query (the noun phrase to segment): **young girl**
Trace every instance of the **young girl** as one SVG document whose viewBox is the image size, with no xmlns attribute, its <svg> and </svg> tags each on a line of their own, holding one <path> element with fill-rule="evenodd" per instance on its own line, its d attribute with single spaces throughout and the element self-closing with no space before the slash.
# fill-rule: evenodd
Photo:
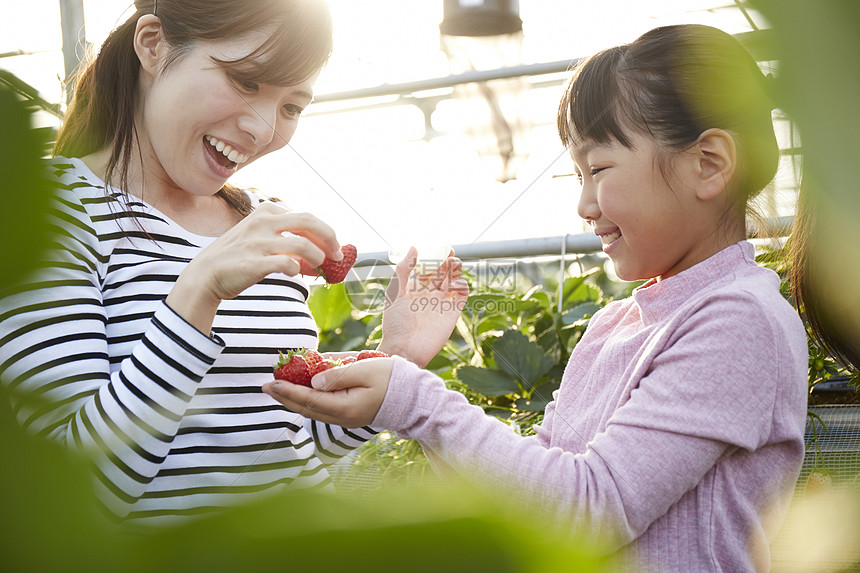
<svg viewBox="0 0 860 573">
<path fill-rule="evenodd" d="M 349 430 L 304 419 L 260 392 L 282 350 L 317 346 L 317 330 L 307 306 L 308 287 L 298 274 L 312 274 L 325 257 L 342 258 L 334 231 L 313 215 L 295 213 L 225 183 L 237 169 L 284 146 L 294 133 L 303 109 L 311 102 L 314 83 L 332 48 L 332 29 L 327 5 L 317 0 L 137 0 L 136 13 L 109 36 L 96 59 L 81 76 L 49 167 L 58 195 L 50 216 L 56 238 L 41 271 L 26 284 L 0 294 L 0 373 L 12 391 L 18 418 L 25 427 L 93 455 L 98 492 L 110 514 L 132 523 L 153 523 L 202 513 L 281 488 L 330 488 L 326 465 L 374 435 L 368 427 Z M 449 336 L 457 314 L 436 325 L 436 336 L 407 337 L 410 328 L 422 328 L 423 315 L 409 311 L 408 292 L 386 311 L 383 351 L 405 354 L 424 365 Z M 457 261 L 449 261 L 449 279 L 458 277 Z M 412 267 L 403 263 L 397 272 L 404 277 Z"/>
<path fill-rule="evenodd" d="M 654 29 L 632 43 L 600 52 L 579 66 L 562 99 L 558 121 L 562 142 L 569 147 L 583 185 L 578 211 L 599 237 L 619 276 L 626 280 L 649 279 L 629 299 L 613 302 L 595 314 L 570 359 L 555 397 L 534 437 L 520 437 L 445 386 L 436 376 L 397 358 L 371 360 L 320 374 L 309 389 L 276 382 L 263 388 L 283 404 L 321 420 L 352 426 L 373 424 L 419 440 L 430 457 L 476 483 L 501 488 L 531 508 L 540 508 L 566 527 L 601 535 L 631 568 L 663 572 L 768 570 L 768 545 L 786 509 L 803 459 L 806 400 L 807 341 L 800 318 L 780 294 L 778 276 L 756 265 L 752 245 L 745 241 L 745 204 L 774 177 L 778 154 L 763 74 L 737 40 L 710 27 L 686 25 Z"/>
</svg>

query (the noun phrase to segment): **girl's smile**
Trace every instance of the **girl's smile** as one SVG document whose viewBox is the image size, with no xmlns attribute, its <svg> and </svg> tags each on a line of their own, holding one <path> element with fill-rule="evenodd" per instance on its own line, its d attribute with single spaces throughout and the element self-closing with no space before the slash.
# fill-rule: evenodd
<svg viewBox="0 0 860 573">
<path fill-rule="evenodd" d="M 727 207 L 725 193 L 706 199 L 700 192 L 703 187 L 702 155 L 694 149 L 674 153 L 671 158 L 671 175 L 669 181 L 660 166 L 661 152 L 652 139 L 637 133 L 629 133 L 630 147 L 613 140 L 605 144 L 587 140 L 571 150 L 582 187 L 578 208 L 579 215 L 588 222 L 601 241 L 603 252 L 612 259 L 617 275 L 624 280 L 664 279 L 676 274 L 706 259 L 726 246 L 744 238 L 716 232 L 721 216 Z"/>
<path fill-rule="evenodd" d="M 621 236 L 620 230 L 616 227 L 612 228 L 595 229 L 594 232 L 600 239 L 602 244 L 602 248 L 605 253 L 610 254 L 615 243 Z"/>
</svg>

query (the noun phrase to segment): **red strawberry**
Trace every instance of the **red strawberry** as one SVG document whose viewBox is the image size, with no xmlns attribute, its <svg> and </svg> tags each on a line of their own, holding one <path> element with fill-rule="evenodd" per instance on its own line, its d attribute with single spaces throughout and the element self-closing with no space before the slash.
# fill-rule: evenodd
<svg viewBox="0 0 860 573">
<path fill-rule="evenodd" d="M 357 254 L 357 250 L 355 246 L 351 244 L 343 245 L 341 249 L 344 256 L 342 260 L 336 262 L 326 258 L 317 270 L 319 274 L 330 284 L 342 283 L 349 271 L 356 262 Z"/>
<path fill-rule="evenodd" d="M 356 357 L 352 356 L 350 356 L 341 360 L 341 365 L 347 365 L 356 362 Z"/>
<path fill-rule="evenodd" d="M 289 351 L 286 356 L 281 354 L 278 362 L 274 367 L 274 377 L 278 379 L 285 380 L 297 384 L 305 386 L 310 386 L 310 381 L 311 377 L 309 368 L 307 363 L 301 352 Z"/>
<path fill-rule="evenodd" d="M 339 365 L 341 363 L 332 361 L 328 359 L 325 359 L 322 361 L 314 364 L 314 366 L 310 368 L 310 376 L 312 377 L 319 373 Z"/>
<path fill-rule="evenodd" d="M 307 348 L 302 351 L 304 356 L 306 360 L 309 364 L 315 361 L 324 360 L 324 358 L 320 352 L 314 349 Z"/>
<path fill-rule="evenodd" d="M 385 357 L 390 357 L 386 353 L 376 350 L 362 350 L 357 354 L 356 360 L 361 360 L 370 358 Z"/>
<path fill-rule="evenodd" d="M 305 352 L 305 357 L 308 365 L 310 376 L 311 377 L 318 373 L 326 370 L 336 365 L 333 361 L 323 356 L 318 351 L 311 349 L 307 349 Z"/>
</svg>

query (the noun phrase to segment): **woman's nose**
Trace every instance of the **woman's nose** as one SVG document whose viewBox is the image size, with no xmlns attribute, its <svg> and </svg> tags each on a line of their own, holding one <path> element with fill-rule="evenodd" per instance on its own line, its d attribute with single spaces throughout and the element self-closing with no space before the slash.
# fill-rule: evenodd
<svg viewBox="0 0 860 573">
<path fill-rule="evenodd" d="M 276 137 L 276 110 L 268 108 L 273 106 L 261 105 L 249 105 L 249 109 L 240 117 L 239 127 L 251 137 L 253 144 L 259 148 L 267 146 Z"/>
</svg>

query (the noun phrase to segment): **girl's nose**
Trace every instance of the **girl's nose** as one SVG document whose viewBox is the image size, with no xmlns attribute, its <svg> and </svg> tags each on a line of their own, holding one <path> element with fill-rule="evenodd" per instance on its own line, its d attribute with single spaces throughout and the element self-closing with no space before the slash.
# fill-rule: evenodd
<svg viewBox="0 0 860 573">
<path fill-rule="evenodd" d="M 582 187 L 581 193 L 579 198 L 577 210 L 579 216 L 587 221 L 593 221 L 599 219 L 601 213 L 596 200 L 596 195 L 593 188 L 594 186 L 588 182 L 585 182 Z"/>
</svg>

